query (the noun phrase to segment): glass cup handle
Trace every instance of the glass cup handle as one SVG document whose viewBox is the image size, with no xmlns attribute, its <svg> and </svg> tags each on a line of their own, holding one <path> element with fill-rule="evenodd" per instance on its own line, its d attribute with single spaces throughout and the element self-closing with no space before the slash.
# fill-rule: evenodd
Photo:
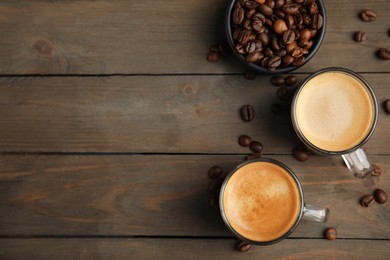
<svg viewBox="0 0 390 260">
<path fill-rule="evenodd" d="M 362 148 L 360 148 L 348 154 L 341 155 L 344 160 L 348 168 L 352 173 L 355 177 L 362 178 L 368 175 L 372 171 L 372 167 L 368 160 L 367 156 Z"/>
<path fill-rule="evenodd" d="M 313 221 L 320 222 L 327 222 L 329 215 L 330 212 L 328 208 L 321 207 L 315 206 L 309 204 L 305 204 L 304 206 L 302 218 Z"/>
</svg>

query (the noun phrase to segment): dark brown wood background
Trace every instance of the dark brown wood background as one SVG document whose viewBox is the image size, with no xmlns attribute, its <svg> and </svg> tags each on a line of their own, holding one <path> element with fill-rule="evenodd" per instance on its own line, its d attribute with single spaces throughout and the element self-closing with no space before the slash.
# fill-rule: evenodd
<svg viewBox="0 0 390 260">
<path fill-rule="evenodd" d="M 271 104 L 280 103 L 276 96 L 277 88 L 271 85 L 269 76 L 263 75 L 248 81 L 243 76 L 245 68 L 230 55 L 225 56 L 216 64 L 206 61 L 209 45 L 223 40 L 226 0 L 201 1 L 189 0 L 154 1 L 108 0 L 93 1 L 1 0 L 0 8 L 0 259 L 67 259 L 71 258 L 104 259 L 240 258 L 252 259 L 267 258 L 372 259 L 388 259 L 390 234 L 390 203 L 366 208 L 359 206 L 359 198 L 380 187 L 390 194 L 390 118 L 381 105 L 378 125 L 375 134 L 364 147 L 372 163 L 379 165 L 383 171 L 382 177 L 363 180 L 352 178 L 340 157 L 311 156 L 305 163 L 297 162 L 290 154 L 297 141 L 288 115 L 273 115 L 270 110 Z M 265 145 L 265 156 L 282 161 L 295 171 L 302 183 L 307 203 L 330 207 L 331 219 L 325 224 L 303 221 L 289 238 L 274 246 L 254 248 L 244 255 L 233 249 L 237 241 L 224 227 L 218 209 L 210 206 L 208 169 L 216 163 L 228 171 L 241 162 L 249 151 L 236 143 L 240 134 L 248 134 Z M 320 50 L 312 60 L 294 73 L 301 80 L 317 69 L 333 66 L 347 67 L 359 73 L 371 83 L 380 104 L 390 97 L 390 62 L 375 58 L 375 50 L 381 47 L 390 48 L 390 5 L 388 0 L 365 1 L 361 0 L 325 0 L 328 20 L 326 37 Z M 255 120 L 246 124 L 239 118 L 239 108 L 245 104 L 252 104 L 257 112 Z M 363 8 L 371 8 L 378 14 L 375 22 L 365 23 L 357 16 Z M 321 233 L 328 227 L 338 228 L 338 241 L 326 241 Z M 357 29 L 367 32 L 367 40 L 362 43 L 353 42 L 352 35 Z"/>
</svg>

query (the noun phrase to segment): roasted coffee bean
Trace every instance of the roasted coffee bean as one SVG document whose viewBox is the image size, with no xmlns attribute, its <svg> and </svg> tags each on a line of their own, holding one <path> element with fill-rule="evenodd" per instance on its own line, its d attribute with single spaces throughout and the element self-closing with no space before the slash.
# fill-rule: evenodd
<svg viewBox="0 0 390 260">
<path fill-rule="evenodd" d="M 361 11 L 360 16 L 361 19 L 366 22 L 371 22 L 376 20 L 376 14 L 373 10 L 367 9 L 363 9 L 365 10 Z"/>
<path fill-rule="evenodd" d="M 297 146 L 299 147 L 294 148 L 293 152 L 293 156 L 299 161 L 304 162 L 302 161 L 307 161 L 309 157 L 309 155 L 306 149 L 302 148 L 302 146 Z"/>
<path fill-rule="evenodd" d="M 221 53 L 212 51 L 208 53 L 207 59 L 208 61 L 214 63 L 218 62 L 220 58 L 220 54 Z"/>
<path fill-rule="evenodd" d="M 310 14 L 318 13 L 319 12 L 317 4 L 314 2 L 312 3 L 311 3 L 307 5 L 307 9 Z"/>
<path fill-rule="evenodd" d="M 221 187 L 224 180 L 224 178 L 220 177 L 218 178 L 217 178 L 211 181 L 208 187 L 208 191 L 211 193 L 217 193 L 219 192 Z"/>
<path fill-rule="evenodd" d="M 263 54 L 266 55 L 264 56 L 269 58 L 273 56 L 273 50 L 272 52 L 271 48 L 268 47 L 264 49 Z"/>
<path fill-rule="evenodd" d="M 337 237 L 337 230 L 334 228 L 327 228 L 324 232 L 324 237 L 329 240 L 335 240 Z"/>
<path fill-rule="evenodd" d="M 237 44 L 235 47 L 235 50 L 238 51 L 236 52 L 240 54 L 244 54 L 246 53 L 245 50 L 245 46 L 241 44 Z"/>
<path fill-rule="evenodd" d="M 295 0 L 293 1 L 297 4 L 302 4 L 306 1 L 304 0 Z"/>
<path fill-rule="evenodd" d="M 238 27 L 234 28 L 232 35 L 233 38 L 236 42 L 238 39 L 239 35 L 241 31 L 242 30 Z"/>
<path fill-rule="evenodd" d="M 381 48 L 377 50 L 377 55 L 380 59 L 385 60 L 390 60 L 390 49 L 385 48 Z"/>
<path fill-rule="evenodd" d="M 241 146 L 245 147 L 249 147 L 251 145 L 252 141 L 251 137 L 250 137 L 247 135 L 242 135 L 240 136 L 238 141 Z"/>
<path fill-rule="evenodd" d="M 271 16 L 271 20 L 276 21 L 278 19 L 280 19 L 285 20 L 286 16 L 286 14 L 281 10 L 276 10 L 275 12 L 275 16 L 273 15 Z"/>
<path fill-rule="evenodd" d="M 251 249 L 252 245 L 246 242 L 240 242 L 237 246 L 237 250 L 242 253 L 245 252 L 249 251 Z"/>
<path fill-rule="evenodd" d="M 271 16 L 273 12 L 273 9 L 270 7 L 264 4 L 260 4 L 258 9 L 259 9 L 260 12 L 266 16 Z"/>
<path fill-rule="evenodd" d="M 318 13 L 314 13 L 311 18 L 312 20 L 312 29 L 316 29 L 316 30 L 320 29 L 323 25 L 323 19 L 322 15 Z"/>
<path fill-rule="evenodd" d="M 282 34 L 284 31 L 288 30 L 287 26 L 285 21 L 281 19 L 279 19 L 274 22 L 273 27 L 274 31 L 278 34 Z"/>
<path fill-rule="evenodd" d="M 373 194 L 374 194 L 375 201 L 380 204 L 383 204 L 387 202 L 387 195 L 385 191 L 381 189 L 376 189 Z"/>
<path fill-rule="evenodd" d="M 271 77 L 271 83 L 276 86 L 283 86 L 285 84 L 285 80 L 282 76 L 279 75 Z"/>
<path fill-rule="evenodd" d="M 300 57 L 303 55 L 303 51 L 302 48 L 298 47 L 297 47 L 293 49 L 291 53 L 291 56 L 295 58 Z"/>
<path fill-rule="evenodd" d="M 295 38 L 295 34 L 293 30 L 286 30 L 283 34 L 283 41 L 285 44 L 289 44 L 293 42 L 294 42 Z"/>
<path fill-rule="evenodd" d="M 250 160 L 258 158 L 261 158 L 261 153 L 254 153 L 247 155 L 245 158 L 245 160 Z"/>
<path fill-rule="evenodd" d="M 277 51 L 276 50 L 275 55 L 280 57 L 281 57 L 281 58 L 285 56 L 287 53 L 288 52 L 284 49 L 281 49 Z"/>
<path fill-rule="evenodd" d="M 275 36 L 271 38 L 271 46 L 273 50 L 273 51 L 277 51 L 281 49 L 281 48 L 278 41 L 278 37 L 276 36 Z"/>
<path fill-rule="evenodd" d="M 259 51 L 255 50 L 257 51 L 254 51 L 246 55 L 245 60 L 250 63 L 255 63 L 259 61 L 263 56 L 263 54 Z"/>
<path fill-rule="evenodd" d="M 301 15 L 298 11 L 298 13 L 294 14 L 294 19 L 296 27 L 297 26 L 299 26 L 303 24 L 303 18 L 302 13 Z"/>
<path fill-rule="evenodd" d="M 284 101 L 288 100 L 291 96 L 289 90 L 285 87 L 280 87 L 277 92 L 277 96 L 280 100 Z"/>
<path fill-rule="evenodd" d="M 275 8 L 278 9 L 285 5 L 285 0 L 275 0 Z"/>
<path fill-rule="evenodd" d="M 282 64 L 283 66 L 287 66 L 291 64 L 294 60 L 294 58 L 289 54 L 285 54 L 287 55 L 283 56 L 282 60 Z"/>
<path fill-rule="evenodd" d="M 214 166 L 210 168 L 208 172 L 208 176 L 213 179 L 215 179 L 219 177 L 223 174 L 223 171 L 221 167 L 217 165 L 214 165 Z"/>
<path fill-rule="evenodd" d="M 275 55 L 271 56 L 268 62 L 268 67 L 272 69 L 272 68 L 276 68 L 280 66 L 281 64 L 281 57 L 277 56 L 278 55 Z"/>
<path fill-rule="evenodd" d="M 245 30 L 241 30 L 238 36 L 238 39 L 237 39 L 240 44 L 245 45 L 247 44 L 250 39 L 250 38 L 252 34 L 251 30 L 243 29 Z"/>
<path fill-rule="evenodd" d="M 298 4 L 292 3 L 293 4 L 288 4 L 284 5 L 282 9 L 283 9 L 283 11 L 287 14 L 295 14 L 297 13 L 299 9 L 299 5 Z"/>
<path fill-rule="evenodd" d="M 307 26 L 311 24 L 311 19 L 310 15 L 306 13 L 302 13 L 303 23 L 306 27 Z"/>
<path fill-rule="evenodd" d="M 261 42 L 263 46 L 268 46 L 270 41 L 269 35 L 266 33 L 260 33 L 257 37 L 258 41 L 259 39 L 260 41 Z"/>
<path fill-rule="evenodd" d="M 259 62 L 262 67 L 267 67 L 268 62 L 269 58 L 270 57 L 265 57 L 261 59 L 260 62 Z"/>
<path fill-rule="evenodd" d="M 260 13 L 256 13 L 252 16 L 252 20 L 255 21 L 260 21 L 264 24 L 266 19 L 264 15 Z"/>
<path fill-rule="evenodd" d="M 245 2 L 244 6 L 247 8 L 254 9 L 258 7 L 260 5 L 255 1 L 249 0 Z"/>
<path fill-rule="evenodd" d="M 302 66 L 305 62 L 305 58 L 304 56 L 300 56 L 302 57 L 294 58 L 294 61 L 292 63 L 293 66 Z M 303 55 L 303 51 L 302 49 L 302 53 Z"/>
<path fill-rule="evenodd" d="M 273 27 L 273 21 L 270 19 L 266 18 L 264 23 L 266 27 L 271 28 Z"/>
<path fill-rule="evenodd" d="M 246 46 L 245 47 L 245 52 L 247 53 L 251 53 L 255 51 L 256 50 L 256 46 L 255 42 L 248 42 Z"/>
<path fill-rule="evenodd" d="M 377 165 L 376 164 L 372 164 L 372 167 L 371 176 L 375 176 L 376 177 L 381 175 L 382 173 L 382 172 L 381 168 Z"/>
<path fill-rule="evenodd" d="M 271 8 L 272 9 L 276 8 L 275 7 L 275 1 L 273 0 L 265 0 L 264 4 L 265 4 Z"/>
<path fill-rule="evenodd" d="M 247 9 L 245 12 L 245 18 L 247 19 L 251 19 L 254 14 L 256 13 L 256 9 Z"/>
<path fill-rule="evenodd" d="M 293 50 L 298 47 L 297 44 L 297 42 L 295 41 L 291 43 L 287 45 L 286 44 L 286 49 L 288 53 L 292 53 Z"/>
<path fill-rule="evenodd" d="M 356 42 L 361 42 L 365 41 L 366 37 L 366 33 L 361 31 L 358 31 L 354 33 L 353 37 Z"/>
<path fill-rule="evenodd" d="M 244 21 L 242 25 L 244 29 L 249 30 L 253 29 L 252 28 L 252 21 L 248 19 Z"/>
<path fill-rule="evenodd" d="M 362 197 L 360 202 L 362 206 L 367 207 L 369 207 L 375 204 L 375 200 L 373 196 L 371 195 L 366 195 Z"/>
<path fill-rule="evenodd" d="M 390 114 L 390 99 L 387 99 L 384 103 L 384 107 L 387 114 Z"/>
<path fill-rule="evenodd" d="M 233 20 L 234 24 L 241 24 L 244 20 L 245 12 L 243 8 L 236 8 L 235 10 L 234 8 L 233 15 Z"/>
<path fill-rule="evenodd" d="M 257 141 L 252 141 L 250 145 L 250 149 L 254 152 L 257 153 L 261 153 L 263 151 L 263 147 L 262 143 L 261 143 Z"/>
<path fill-rule="evenodd" d="M 287 86 L 291 86 L 296 84 L 298 80 L 297 76 L 293 75 L 290 75 L 285 78 L 285 82 Z"/>
<path fill-rule="evenodd" d="M 288 29 L 293 29 L 295 24 L 294 19 L 292 15 L 287 14 L 285 17 L 285 21 Z"/>
<path fill-rule="evenodd" d="M 241 109 L 241 118 L 245 121 L 249 122 L 253 120 L 255 116 L 255 112 L 253 106 L 249 105 L 243 105 Z"/>
<path fill-rule="evenodd" d="M 265 27 L 263 26 L 263 22 L 262 22 L 259 20 L 256 20 L 252 21 L 251 27 L 256 31 L 259 32 L 263 32 L 265 31 Z"/>
<path fill-rule="evenodd" d="M 309 29 L 305 28 L 306 29 L 301 30 L 299 34 L 299 39 L 302 40 L 309 40 L 311 37 L 311 33 Z"/>
</svg>

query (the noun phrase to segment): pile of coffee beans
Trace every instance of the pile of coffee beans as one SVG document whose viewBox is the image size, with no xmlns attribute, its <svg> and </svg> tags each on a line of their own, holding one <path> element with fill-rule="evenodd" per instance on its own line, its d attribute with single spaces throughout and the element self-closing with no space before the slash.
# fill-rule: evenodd
<svg viewBox="0 0 390 260">
<path fill-rule="evenodd" d="M 243 147 L 249 147 L 250 149 L 253 153 L 246 156 L 245 159 L 245 160 L 249 160 L 257 158 L 259 158 L 262 156 L 263 148 L 264 148 L 262 143 L 258 141 L 252 141 L 252 139 L 250 136 L 246 135 L 241 135 L 238 140 L 239 145 Z"/>
<path fill-rule="evenodd" d="M 237 0 L 233 9 L 231 17 L 232 21 L 232 35 L 234 42 L 236 52 L 244 56 L 247 62 L 256 64 L 271 71 L 275 71 L 278 67 L 293 66 L 302 66 L 305 62 L 305 57 L 309 54 L 310 50 L 313 45 L 313 38 L 317 32 L 323 25 L 323 17 L 319 12 L 319 8 L 314 0 Z"/>
</svg>

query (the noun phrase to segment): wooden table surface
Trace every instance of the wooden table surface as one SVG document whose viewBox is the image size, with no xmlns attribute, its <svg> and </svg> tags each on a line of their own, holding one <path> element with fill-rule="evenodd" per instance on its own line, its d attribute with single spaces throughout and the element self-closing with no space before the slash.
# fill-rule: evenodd
<svg viewBox="0 0 390 260">
<path fill-rule="evenodd" d="M 266 258 L 369 259 L 390 259 L 390 203 L 364 208 L 359 205 L 359 199 L 379 187 L 390 194 L 390 117 L 380 106 L 378 125 L 374 135 L 364 147 L 372 163 L 377 164 L 384 172 L 378 179 L 354 179 L 339 157 L 311 156 L 307 162 L 298 162 L 291 154 L 298 141 L 287 115 L 273 115 L 270 110 L 271 104 L 280 103 L 276 96 L 277 87 L 270 85 L 270 76 L 264 75 L 248 81 L 243 75 L 245 68 L 231 55 L 223 56 L 217 64 L 206 61 L 209 46 L 224 39 L 224 14 L 228 0 L 177 0 L 165 1 L 101 0 L 97 1 L 1 0 L 0 8 L 0 259 L 262 259 Z M 303 220 L 289 238 L 275 245 L 264 247 L 253 247 L 248 253 L 239 253 L 235 248 L 237 241 L 224 225 L 217 208 L 210 206 L 209 180 L 207 173 L 211 166 L 220 165 L 227 172 L 243 160 L 250 151 L 238 145 L 237 138 L 245 133 L 264 144 L 264 156 L 282 161 L 295 171 L 302 183 L 307 202 L 328 207 L 332 211 L 328 223 L 315 223 Z M 327 31 L 322 47 L 313 59 L 294 73 L 301 80 L 318 69 L 333 66 L 346 67 L 359 73 L 371 83 L 380 104 L 390 97 L 390 61 L 379 60 L 374 53 L 380 47 L 390 48 L 390 4 L 388 0 L 325 0 L 328 17 Z M 247 124 L 239 118 L 239 108 L 245 104 L 252 104 L 256 112 L 255 120 Z M 369 23 L 359 20 L 358 13 L 365 8 L 372 8 L 377 14 L 376 21 Z M 330 241 L 323 239 L 323 232 L 328 226 L 338 229 L 338 240 Z M 367 40 L 361 43 L 354 42 L 351 35 L 358 30 L 367 32 Z"/>
</svg>

